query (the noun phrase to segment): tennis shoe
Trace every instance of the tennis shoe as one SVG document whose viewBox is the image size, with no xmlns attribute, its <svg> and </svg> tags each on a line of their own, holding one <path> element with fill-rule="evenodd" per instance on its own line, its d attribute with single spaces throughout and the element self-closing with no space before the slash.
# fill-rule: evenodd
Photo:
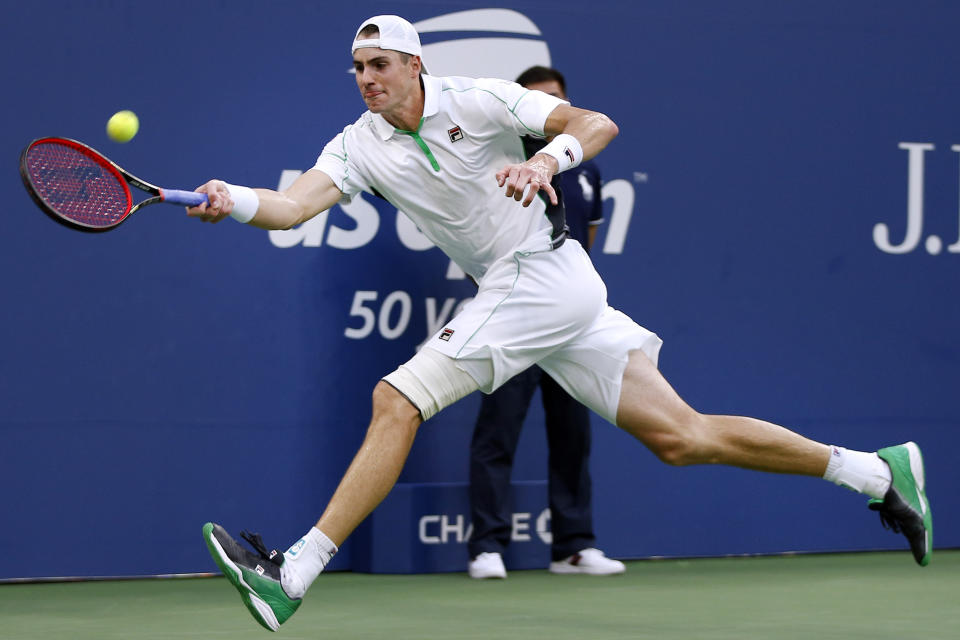
<svg viewBox="0 0 960 640">
<path fill-rule="evenodd" d="M 587 548 L 562 560 L 550 562 L 549 571 L 556 574 L 614 575 L 623 573 L 627 570 L 623 562 L 607 558 L 603 552 L 594 548 Z"/>
<path fill-rule="evenodd" d="M 468 573 L 471 578 L 480 579 L 498 578 L 504 579 L 508 576 L 500 553 L 494 552 L 483 552 L 470 561 L 468 567 Z"/>
<path fill-rule="evenodd" d="M 281 583 L 281 567 L 284 561 L 284 554 L 276 550 L 267 550 L 259 535 L 241 531 L 241 536 L 254 547 L 258 554 L 252 553 L 237 542 L 220 525 L 208 523 L 203 526 L 203 533 L 209 552 L 220 569 L 238 591 L 244 604 L 258 623 L 271 631 L 276 631 L 300 606 L 302 599 L 291 599 L 284 590 Z"/>
<path fill-rule="evenodd" d="M 931 509 L 925 493 L 925 479 L 923 459 L 919 448 L 913 441 L 907 443 L 878 450 L 877 455 L 889 465 L 892 476 L 891 485 L 883 499 L 871 499 L 868 504 L 869 508 L 879 512 L 881 521 L 884 527 L 903 534 L 907 539 L 916 562 L 922 566 L 929 565 L 933 550 L 932 540 L 933 534 Z"/>
</svg>

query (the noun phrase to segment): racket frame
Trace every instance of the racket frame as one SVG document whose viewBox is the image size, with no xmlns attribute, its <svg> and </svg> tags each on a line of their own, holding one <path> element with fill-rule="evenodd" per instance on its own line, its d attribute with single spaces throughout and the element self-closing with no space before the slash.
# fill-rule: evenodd
<svg viewBox="0 0 960 640">
<path fill-rule="evenodd" d="M 92 147 L 74 139 L 56 136 L 48 136 L 33 140 L 23 150 L 20 155 L 19 167 L 22 180 L 30 196 L 43 212 L 56 222 L 72 229 L 90 233 L 96 233 L 113 230 L 142 207 L 166 201 L 164 190 L 135 176 Z M 127 211 L 113 224 L 102 226 L 87 225 L 61 215 L 42 198 L 35 187 L 27 169 L 27 157 L 31 149 L 39 143 L 57 142 L 81 152 L 100 164 L 116 177 L 124 189 L 127 199 Z M 151 195 L 150 197 L 134 205 L 128 184 Z"/>
</svg>

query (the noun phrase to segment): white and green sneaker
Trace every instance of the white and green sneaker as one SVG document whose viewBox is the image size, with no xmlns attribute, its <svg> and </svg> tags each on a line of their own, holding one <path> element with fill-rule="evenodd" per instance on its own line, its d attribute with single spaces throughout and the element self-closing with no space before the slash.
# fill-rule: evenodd
<svg viewBox="0 0 960 640">
<path fill-rule="evenodd" d="M 908 540 L 916 562 L 922 566 L 929 564 L 933 550 L 932 539 L 933 535 L 931 509 L 925 493 L 925 480 L 923 460 L 919 447 L 912 441 L 904 444 L 881 449 L 876 453 L 880 458 L 886 461 L 890 468 L 892 476 L 892 484 L 882 500 L 871 499 L 868 505 L 870 509 L 878 511 L 883 525 L 897 533 L 902 533 Z"/>
<path fill-rule="evenodd" d="M 219 525 L 207 522 L 202 529 L 209 552 L 220 569 L 238 591 L 244 604 L 259 624 L 271 631 L 277 631 L 280 625 L 290 618 L 300 605 L 303 600 L 290 598 L 281 585 L 281 566 L 284 561 L 284 554 L 276 550 L 267 551 L 259 535 L 241 532 L 241 536 L 255 548 L 259 555 L 255 555 L 240 545 Z"/>
</svg>

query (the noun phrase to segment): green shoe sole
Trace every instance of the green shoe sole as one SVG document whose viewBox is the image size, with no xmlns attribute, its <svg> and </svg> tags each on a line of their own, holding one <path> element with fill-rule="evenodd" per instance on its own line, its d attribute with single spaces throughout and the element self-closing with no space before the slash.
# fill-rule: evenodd
<svg viewBox="0 0 960 640">
<path fill-rule="evenodd" d="M 275 632 L 296 610 L 300 604 L 299 600 L 286 603 L 274 602 L 280 612 L 279 616 L 275 610 L 257 591 L 252 584 L 262 580 L 255 572 L 239 566 L 231 560 L 213 534 L 214 528 L 213 523 L 206 523 L 203 528 L 203 534 L 209 553 L 224 575 L 238 591 L 245 606 L 257 622 L 266 629 Z"/>
</svg>

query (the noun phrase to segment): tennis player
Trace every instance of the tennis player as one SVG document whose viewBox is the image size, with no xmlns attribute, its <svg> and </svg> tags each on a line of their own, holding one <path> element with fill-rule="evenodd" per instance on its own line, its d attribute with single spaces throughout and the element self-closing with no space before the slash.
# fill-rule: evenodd
<svg viewBox="0 0 960 640">
<path fill-rule="evenodd" d="M 636 438 L 670 465 L 721 464 L 764 471 L 820 477 L 866 494 L 886 524 L 905 534 L 918 564 L 927 565 L 932 553 L 932 517 L 924 489 L 924 472 L 920 449 L 912 442 L 867 453 L 814 442 L 780 426 L 748 417 L 704 415 L 687 406 L 656 369 L 661 339 L 606 303 L 606 289 L 581 245 L 566 237 L 564 220 L 545 215 L 545 200 L 556 203 L 551 177 L 597 155 L 618 134 L 618 127 L 604 114 L 571 106 L 563 100 L 506 81 L 425 75 L 419 37 L 410 22 L 396 16 L 377 16 L 362 22 L 352 44 L 356 81 L 368 110 L 326 145 L 314 166 L 283 192 L 235 186 L 215 179 L 197 189 L 209 195 L 209 204 L 187 210 L 189 215 L 214 223 L 228 216 L 263 229 L 288 229 L 364 191 L 381 196 L 410 216 L 423 232 L 480 285 L 476 296 L 410 360 L 383 378 L 373 389 L 373 414 L 366 437 L 317 524 L 285 552 L 267 549 L 258 536 L 243 534 L 258 552 L 250 553 L 217 524 L 205 524 L 204 537 L 213 558 L 238 591 L 257 622 L 274 631 L 295 612 L 308 588 L 351 532 L 382 501 L 396 481 L 421 423 L 477 388 L 488 393 L 519 372 L 536 363 L 579 401 Z M 520 139 L 520 135 L 555 136 L 539 153 L 525 160 Z"/>
</svg>

